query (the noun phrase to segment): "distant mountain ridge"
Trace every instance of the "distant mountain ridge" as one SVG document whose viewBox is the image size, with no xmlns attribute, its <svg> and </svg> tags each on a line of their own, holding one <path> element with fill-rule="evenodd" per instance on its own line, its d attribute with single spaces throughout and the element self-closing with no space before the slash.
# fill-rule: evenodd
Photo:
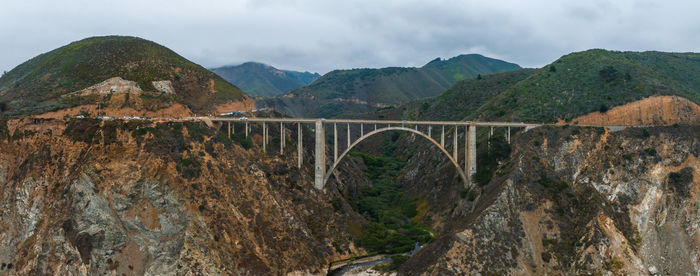
<svg viewBox="0 0 700 276">
<path fill-rule="evenodd" d="M 246 102 L 253 102 L 241 90 L 210 71 L 184 58 L 166 47 L 141 38 L 124 36 L 104 36 L 83 39 L 37 56 L 19 65 L 0 78 L 0 99 L 9 115 L 38 114 L 78 106 L 106 104 L 119 109 L 130 108 L 136 111 L 161 109 L 178 104 L 178 109 L 199 113 L 212 113 L 230 109 L 221 107 L 241 105 Z M 119 93 L 112 93 L 110 90 L 76 94 L 75 92 L 102 83 L 108 80 L 130 86 Z"/>
<path fill-rule="evenodd" d="M 254 62 L 247 62 L 239 65 L 218 67 L 211 70 L 215 73 L 231 83 L 237 86 L 251 96 L 263 96 L 267 97 L 279 95 L 310 84 L 321 76 L 317 73 L 290 71 L 292 70 L 281 70 L 266 64 Z"/>
<path fill-rule="evenodd" d="M 538 69 L 525 69 L 490 75 L 486 75 L 481 78 L 460 81 L 438 97 L 428 98 L 412 102 L 395 109 L 376 112 L 367 116 L 380 116 L 387 118 L 442 120 L 486 120 L 540 122 L 555 122 L 559 120 L 573 123 L 577 117 L 596 112 L 604 113 L 615 107 L 657 96 L 683 97 L 697 106 L 700 102 L 700 53 L 634 52 L 622 52 L 593 49 L 563 56 L 550 64 Z M 692 107 L 678 109 L 678 117 L 692 117 Z M 681 99 L 661 98 L 655 100 L 675 101 L 685 106 L 690 106 Z M 660 113 L 655 116 L 661 123 L 661 118 L 670 115 Z M 641 110 L 647 103 L 640 102 L 641 106 L 635 112 L 648 112 Z M 645 114 L 635 114 L 635 116 L 652 116 Z"/>
<path fill-rule="evenodd" d="M 257 105 L 272 107 L 291 116 L 320 117 L 330 118 L 344 115 L 368 112 L 377 108 L 402 104 L 416 99 L 438 95 L 459 80 L 477 77 L 481 75 L 520 69 L 519 65 L 475 54 L 462 55 L 445 60 L 439 58 L 431 61 L 422 67 L 392 67 L 377 69 L 365 69 L 335 70 L 326 74 L 308 86 L 300 88 L 274 98 L 259 100 Z"/>
</svg>

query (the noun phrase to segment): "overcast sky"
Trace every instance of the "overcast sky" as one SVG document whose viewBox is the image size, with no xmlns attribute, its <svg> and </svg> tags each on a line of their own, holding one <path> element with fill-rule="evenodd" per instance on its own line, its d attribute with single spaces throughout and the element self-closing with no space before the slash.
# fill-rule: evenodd
<svg viewBox="0 0 700 276">
<path fill-rule="evenodd" d="M 30 58 L 85 37 L 114 34 L 137 36 L 157 42 L 206 67 L 213 67 L 250 61 L 264 62 L 279 68 L 325 73 L 333 69 L 397 66 L 420 66 L 437 57 L 448 58 L 459 54 L 476 53 L 517 63 L 525 67 L 541 67 L 568 53 L 593 48 L 602 48 L 614 50 L 700 52 L 700 1 L 686 0 L 620 0 L 602 1 L 490 0 L 474 1 L 424 0 L 357 0 L 335 1 L 327 0 L 183 1 L 177 0 L 157 1 L 135 0 L 105 1 L 96 0 L 66 1 L 3 0 L 0 7 L 0 71 L 9 70 Z"/>
</svg>

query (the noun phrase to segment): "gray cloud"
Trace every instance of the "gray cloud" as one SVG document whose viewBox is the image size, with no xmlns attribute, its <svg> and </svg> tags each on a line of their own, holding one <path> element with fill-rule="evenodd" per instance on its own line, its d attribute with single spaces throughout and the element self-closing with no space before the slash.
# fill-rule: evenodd
<svg viewBox="0 0 700 276">
<path fill-rule="evenodd" d="M 641 0 L 591 1 L 509 0 L 477 1 L 473 0 L 440 0 L 426 1 L 404 0 L 384 0 L 326 1 L 316 0 L 186 1 L 182 0 L 160 1 L 125 0 L 121 1 L 29 1 L 4 2 L 0 11 L 0 70 L 7 70 L 36 55 L 89 36 L 114 34 L 138 36 L 157 42 L 206 67 L 234 64 L 252 60 L 267 63 L 280 68 L 324 72 L 340 68 L 400 66 L 421 66 L 436 57 L 446 58 L 460 54 L 477 53 L 514 62 L 526 67 L 540 67 L 567 53 L 594 48 L 627 50 L 700 51 L 700 21 L 696 20 L 695 11 L 700 10 L 700 2 L 676 0 L 663 1 Z"/>
</svg>

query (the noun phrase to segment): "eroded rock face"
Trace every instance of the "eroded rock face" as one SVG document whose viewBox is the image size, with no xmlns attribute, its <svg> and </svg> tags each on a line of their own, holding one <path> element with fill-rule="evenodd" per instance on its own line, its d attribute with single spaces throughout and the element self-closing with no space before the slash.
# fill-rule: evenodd
<svg viewBox="0 0 700 276">
<path fill-rule="evenodd" d="M 48 122 L 43 120 L 23 120 L 14 128 L 20 134 L 0 141 L 0 256 L 1 274 L 101 275 L 105 274 L 166 275 L 199 274 L 212 275 L 241 274 L 245 275 L 325 274 L 329 262 L 359 251 L 353 247 L 347 227 L 362 220 L 333 190 L 318 191 L 313 188 L 309 162 L 301 172 L 296 168 L 296 160 L 263 155 L 255 149 L 247 150 L 210 128 L 197 124 L 185 125 L 169 124 L 130 126 L 125 123 L 85 120 L 70 122 L 64 131 L 37 127 Z"/>
<path fill-rule="evenodd" d="M 572 123 L 580 125 L 661 125 L 684 124 L 691 125 L 700 121 L 700 106 L 685 98 L 677 96 L 653 96 L 644 99 L 617 106 L 603 113 L 596 111 L 573 119 Z"/>
<path fill-rule="evenodd" d="M 450 231 L 420 251 L 402 267 L 400 274 L 442 275 L 485 274 L 557 275 L 604 274 L 645 275 L 652 274 L 675 275 L 695 275 L 700 272 L 700 217 L 698 205 L 700 196 L 700 127 L 659 127 L 646 130 L 632 128 L 613 133 L 599 129 L 569 128 L 543 128 L 533 130 L 517 138 L 511 158 L 504 162 L 473 208 L 476 212 L 459 211 L 462 205 L 473 207 L 466 199 L 456 203 L 457 208 L 443 220 L 454 222 L 446 228 Z"/>
<path fill-rule="evenodd" d="M 116 94 L 121 93 L 130 93 L 139 94 L 143 92 L 136 82 L 128 80 L 125 80 L 120 77 L 112 77 L 102 82 L 89 87 L 79 91 L 71 93 L 67 95 L 76 95 L 85 96 L 95 94 L 108 94 L 112 93 Z"/>
</svg>

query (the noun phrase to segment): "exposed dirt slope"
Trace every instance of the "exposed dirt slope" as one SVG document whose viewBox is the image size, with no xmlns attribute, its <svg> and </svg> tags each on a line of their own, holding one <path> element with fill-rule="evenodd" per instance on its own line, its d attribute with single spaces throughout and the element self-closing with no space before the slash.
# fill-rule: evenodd
<svg viewBox="0 0 700 276">
<path fill-rule="evenodd" d="M 604 113 L 598 111 L 581 116 L 572 120 L 572 123 L 582 125 L 659 125 L 686 124 L 700 124 L 700 106 L 685 98 L 676 96 L 653 96 L 641 100 L 614 107 Z"/>
</svg>

